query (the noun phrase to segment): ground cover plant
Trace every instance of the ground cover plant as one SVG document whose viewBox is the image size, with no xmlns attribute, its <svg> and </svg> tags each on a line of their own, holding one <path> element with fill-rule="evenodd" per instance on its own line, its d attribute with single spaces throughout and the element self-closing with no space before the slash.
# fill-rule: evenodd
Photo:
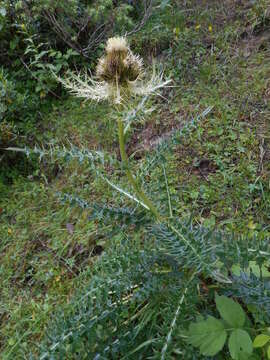
<svg viewBox="0 0 270 360">
<path fill-rule="evenodd" d="M 1 284 L 1 337 L 3 358 L 137 358 L 221 358 L 267 358 L 269 317 L 268 224 L 269 195 L 268 138 L 268 80 L 269 68 L 267 4 L 263 2 L 247 5 L 239 3 L 232 10 L 229 2 L 204 4 L 190 1 L 183 5 L 167 4 L 160 15 L 149 20 L 142 34 L 154 47 L 150 52 L 167 64 L 165 75 L 173 80 L 174 88 L 165 89 L 162 94 L 167 100 L 150 98 L 120 113 L 129 125 L 125 140 L 130 166 L 139 179 L 139 183 L 166 220 L 156 221 L 149 211 L 124 194 L 136 195 L 127 183 L 117 146 L 117 113 L 107 104 L 94 105 L 75 100 L 64 101 L 54 106 L 54 113 L 42 124 L 42 137 L 32 158 L 40 157 L 40 164 L 28 179 L 18 178 L 8 193 L 3 191 L 1 203 Z M 140 38 L 130 38 L 132 49 L 141 49 Z"/>
</svg>

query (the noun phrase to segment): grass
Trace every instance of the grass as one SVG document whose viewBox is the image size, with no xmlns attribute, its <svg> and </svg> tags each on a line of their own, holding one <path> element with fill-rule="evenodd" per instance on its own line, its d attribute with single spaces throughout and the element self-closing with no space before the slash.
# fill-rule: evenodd
<svg viewBox="0 0 270 360">
<path fill-rule="evenodd" d="M 164 16 L 150 21 L 141 38 L 147 38 L 160 60 L 167 64 L 166 71 L 174 80 L 176 87 L 165 94 L 167 101 L 160 100 L 152 104 L 156 109 L 142 122 L 137 122 L 133 127 L 134 134 L 129 138 L 129 148 L 136 151 L 138 156 L 134 157 L 134 167 L 143 166 L 145 153 L 154 141 L 175 126 L 179 126 L 209 106 L 214 106 L 212 111 L 190 136 L 175 148 L 174 155 L 168 158 L 166 169 L 173 205 L 179 216 L 189 216 L 192 212 L 195 222 L 239 233 L 269 235 L 269 206 L 270 202 L 269 161 L 269 71 L 270 67 L 269 38 L 262 39 L 262 34 L 269 32 L 266 9 L 266 1 L 249 8 L 240 5 L 231 7 L 228 0 L 220 7 L 220 1 L 207 6 L 204 2 L 188 1 L 185 8 L 174 7 L 174 17 Z M 20 176 L 10 187 L 4 186 L 0 189 L 0 227 L 1 241 L 0 280 L 1 284 L 0 297 L 0 346 L 2 359 L 21 359 L 42 337 L 53 310 L 69 301 L 75 290 L 82 288 L 89 282 L 91 266 L 102 249 L 110 246 L 110 239 L 104 238 L 102 229 L 97 222 L 89 221 L 89 213 L 59 202 L 58 192 L 70 193 L 89 201 L 109 201 L 112 197 L 112 190 L 92 174 L 85 164 L 79 165 L 73 161 L 67 163 L 43 159 L 38 170 L 25 176 Z M 116 138 L 116 126 L 111 109 L 106 105 L 86 104 L 78 100 L 68 99 L 58 103 L 51 114 L 45 114 L 37 127 L 37 144 L 74 145 L 118 154 Z M 151 188 L 165 176 L 154 168 L 151 177 Z M 132 44 L 139 49 L 142 44 L 135 37 Z M 111 175 L 124 185 L 125 181 L 111 171 Z M 153 31 L 160 21 L 164 25 L 160 31 Z M 162 202 L 157 193 L 155 200 Z"/>
</svg>

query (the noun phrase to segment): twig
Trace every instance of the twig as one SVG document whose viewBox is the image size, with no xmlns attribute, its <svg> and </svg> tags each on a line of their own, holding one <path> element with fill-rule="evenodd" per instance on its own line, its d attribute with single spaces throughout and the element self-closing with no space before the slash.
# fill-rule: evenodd
<svg viewBox="0 0 270 360">
<path fill-rule="evenodd" d="M 263 165 L 264 157 L 266 153 L 266 150 L 264 148 L 264 137 L 263 137 L 259 146 L 260 154 L 260 160 L 258 169 L 259 173 L 262 173 L 263 169 Z"/>
<path fill-rule="evenodd" d="M 142 29 L 142 28 L 150 17 L 152 13 L 152 10 L 153 0 L 150 0 L 149 4 L 147 6 L 147 0 L 145 0 L 144 3 L 144 15 L 141 21 L 137 24 L 135 26 L 131 31 L 125 34 L 125 36 L 129 36 L 134 34 Z"/>
</svg>

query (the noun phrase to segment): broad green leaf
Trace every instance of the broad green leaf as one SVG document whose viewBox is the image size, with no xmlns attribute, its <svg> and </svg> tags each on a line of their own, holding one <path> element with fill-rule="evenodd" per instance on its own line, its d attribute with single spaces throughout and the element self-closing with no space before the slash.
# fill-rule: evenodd
<svg viewBox="0 0 270 360">
<path fill-rule="evenodd" d="M 249 335 L 245 330 L 239 329 L 234 329 L 230 336 L 228 344 L 231 357 L 235 360 L 239 360 L 246 359 L 252 354 L 253 350 L 252 341 Z"/>
<path fill-rule="evenodd" d="M 260 277 L 260 276 L 262 272 L 262 277 L 267 278 L 269 278 L 270 277 L 270 273 L 268 269 L 269 267 L 269 263 L 266 263 L 261 266 L 257 265 L 256 261 L 249 261 L 249 264 L 247 268 L 242 270 L 239 264 L 236 264 L 232 265 L 231 270 L 234 275 L 239 276 L 240 276 L 241 272 L 242 271 L 250 275 L 251 270 L 252 272 L 256 277 Z"/>
<path fill-rule="evenodd" d="M 219 352 L 223 347 L 225 343 L 227 335 L 224 325 L 221 321 L 216 319 L 210 316 L 205 321 L 201 321 L 197 323 L 190 324 L 189 329 L 189 337 L 188 342 L 194 346 L 199 347 L 202 355 L 209 356 L 213 356 Z"/>
<path fill-rule="evenodd" d="M 267 356 L 269 360 L 270 360 L 270 346 L 268 346 L 267 352 Z"/>
<path fill-rule="evenodd" d="M 256 261 L 250 261 L 249 264 L 249 268 L 255 276 L 260 277 L 260 276 L 262 272 L 262 277 L 270 277 L 270 273 L 268 269 L 269 265 L 270 264 L 263 264 L 261 268 L 261 270 L 259 265 L 257 265 Z"/>
<path fill-rule="evenodd" d="M 216 295 L 216 305 L 219 312 L 222 318 L 230 325 L 235 328 L 242 328 L 245 322 L 245 314 L 241 306 L 230 298 L 224 296 L 220 296 Z"/>
<path fill-rule="evenodd" d="M 234 275 L 239 276 L 240 276 L 241 272 L 241 268 L 239 264 L 234 264 L 233 266 L 232 264 L 231 270 Z"/>
<path fill-rule="evenodd" d="M 270 336 L 269 335 L 261 334 L 257 336 L 256 337 L 253 342 L 253 346 L 254 348 L 258 348 L 262 347 L 270 340 Z"/>
<path fill-rule="evenodd" d="M 4 17 L 6 16 L 6 9 L 3 7 L 1 7 L 0 10 L 0 15 Z"/>
</svg>

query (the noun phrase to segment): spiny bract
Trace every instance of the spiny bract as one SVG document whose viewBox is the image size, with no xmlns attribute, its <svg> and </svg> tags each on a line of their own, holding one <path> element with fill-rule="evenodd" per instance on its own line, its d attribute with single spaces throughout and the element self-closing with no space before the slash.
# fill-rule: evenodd
<svg viewBox="0 0 270 360">
<path fill-rule="evenodd" d="M 108 100 L 120 104 L 124 99 L 127 100 L 133 95 L 147 96 L 153 93 L 157 93 L 158 89 L 166 86 L 171 80 L 163 81 L 163 73 L 156 73 L 155 68 L 148 82 L 143 80 L 147 72 L 143 72 L 143 61 L 139 56 L 133 54 L 128 45 L 126 38 L 122 37 L 114 37 L 107 40 L 105 51 L 105 55 L 99 59 L 96 71 L 97 81 L 87 75 L 83 78 L 78 75 L 71 73 L 65 79 L 57 78 L 74 96 L 96 101 Z"/>
</svg>

